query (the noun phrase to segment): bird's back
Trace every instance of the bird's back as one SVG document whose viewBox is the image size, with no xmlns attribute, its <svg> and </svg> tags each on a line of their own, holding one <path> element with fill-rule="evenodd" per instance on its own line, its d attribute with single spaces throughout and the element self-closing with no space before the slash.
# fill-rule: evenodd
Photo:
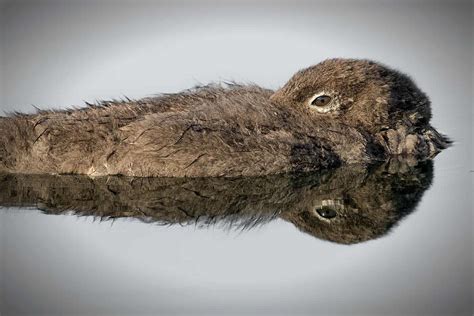
<svg viewBox="0 0 474 316">
<path fill-rule="evenodd" d="M 176 94 L 172 94 L 138 100 L 110 101 L 80 109 L 57 111 L 42 111 L 34 115 L 17 115 L 1 119 L 0 158 L 1 168 L 5 171 L 31 173 L 69 173 L 99 176 L 113 174 L 136 176 L 234 176 L 268 174 L 292 171 L 296 163 L 299 167 L 316 163 L 327 168 L 333 161 L 322 154 L 320 161 L 294 161 L 294 150 L 321 151 L 315 144 L 299 148 L 297 134 L 293 133 L 291 113 L 268 101 L 272 91 L 253 86 L 230 85 L 226 86 L 214 85 L 202 87 Z M 299 160 L 302 155 L 298 153 Z"/>
</svg>

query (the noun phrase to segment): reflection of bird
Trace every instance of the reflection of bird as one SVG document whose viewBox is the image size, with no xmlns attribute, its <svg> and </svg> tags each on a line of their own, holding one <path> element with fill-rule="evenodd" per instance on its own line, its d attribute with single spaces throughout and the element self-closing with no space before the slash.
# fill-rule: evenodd
<svg viewBox="0 0 474 316">
<path fill-rule="evenodd" d="M 349 165 L 321 172 L 298 175 L 276 175 L 263 177 L 219 178 L 155 178 L 99 177 L 92 179 L 86 176 L 66 175 L 62 176 L 9 174 L 0 175 L 0 206 L 38 207 L 48 214 L 64 214 L 70 212 L 78 215 L 98 217 L 102 219 L 135 218 L 148 222 L 163 224 L 195 224 L 201 227 L 215 225 L 238 229 L 244 229 L 262 225 L 278 217 L 290 222 L 302 231 L 318 238 L 347 244 L 370 240 L 386 234 L 403 216 L 412 212 L 425 190 L 429 187 L 432 177 L 432 161 L 426 161 L 414 166 L 394 162 L 368 168 L 357 165 Z"/>
<path fill-rule="evenodd" d="M 106 102 L 83 109 L 60 111 L 42 111 L 35 115 L 20 114 L 0 119 L 0 170 L 13 172 L 36 173 L 71 173 L 95 175 L 121 174 L 135 176 L 246 176 L 298 171 L 316 170 L 348 163 L 364 163 L 376 160 L 386 160 L 395 155 L 411 156 L 417 158 L 430 158 L 447 146 L 447 139 L 435 131 L 429 124 L 431 114 L 429 100 L 407 76 L 376 63 L 364 60 L 332 59 L 298 72 L 280 89 L 275 92 L 254 86 L 230 85 L 211 85 L 179 93 L 134 101 L 130 100 Z"/>
</svg>

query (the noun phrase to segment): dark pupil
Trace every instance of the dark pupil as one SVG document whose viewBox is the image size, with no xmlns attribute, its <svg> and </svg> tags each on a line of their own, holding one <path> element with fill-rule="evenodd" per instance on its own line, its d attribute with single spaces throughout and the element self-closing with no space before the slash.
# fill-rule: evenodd
<svg viewBox="0 0 474 316">
<path fill-rule="evenodd" d="M 316 210 L 316 211 L 320 216 L 324 218 L 329 219 L 336 217 L 337 215 L 336 211 L 330 208 L 326 207 L 323 207 Z"/>
<path fill-rule="evenodd" d="M 312 105 L 319 106 L 324 106 L 328 104 L 330 102 L 331 98 L 329 96 L 323 95 L 325 96 L 320 96 L 313 100 Z"/>
</svg>

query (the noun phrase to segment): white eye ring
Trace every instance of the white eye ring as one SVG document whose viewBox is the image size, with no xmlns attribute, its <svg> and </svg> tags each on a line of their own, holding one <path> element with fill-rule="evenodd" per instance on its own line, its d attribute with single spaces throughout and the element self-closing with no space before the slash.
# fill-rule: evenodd
<svg viewBox="0 0 474 316">
<path fill-rule="evenodd" d="M 317 93 L 310 98 L 308 99 L 307 104 L 311 109 L 316 111 L 320 113 L 326 113 L 335 110 L 339 107 L 337 102 L 336 101 L 331 95 L 331 93 L 329 93 L 322 91 L 324 92 L 321 92 Z M 318 98 L 323 96 L 327 96 L 331 98 L 327 105 L 323 105 L 317 106 L 312 103 Z"/>
</svg>

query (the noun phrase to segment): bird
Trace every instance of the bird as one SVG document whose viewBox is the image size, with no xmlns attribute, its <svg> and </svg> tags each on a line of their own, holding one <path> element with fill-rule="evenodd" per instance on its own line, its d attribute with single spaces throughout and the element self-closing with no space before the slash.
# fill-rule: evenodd
<svg viewBox="0 0 474 316">
<path fill-rule="evenodd" d="M 55 174 L 84 174 L 92 177 L 114 175 L 138 177 L 240 177 L 323 170 L 350 164 L 365 165 L 398 157 L 419 160 L 431 159 L 451 143 L 448 137 L 439 133 L 431 125 L 431 104 L 428 97 L 409 76 L 381 63 L 366 59 L 332 58 L 296 72 L 283 86 L 275 91 L 252 84 L 226 83 L 213 83 L 170 94 L 162 94 L 135 100 L 130 99 L 103 101 L 83 107 L 58 110 L 39 110 L 34 114 L 14 113 L 0 118 L 0 171 L 10 173 Z"/>
</svg>

